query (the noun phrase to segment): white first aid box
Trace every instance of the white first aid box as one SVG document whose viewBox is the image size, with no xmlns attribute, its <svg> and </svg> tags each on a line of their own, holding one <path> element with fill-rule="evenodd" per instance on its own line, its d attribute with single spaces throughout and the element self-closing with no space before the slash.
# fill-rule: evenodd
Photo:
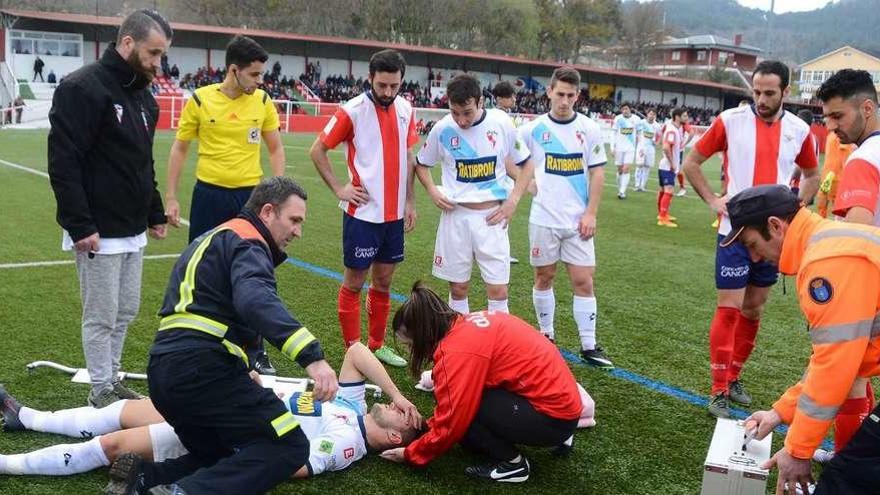
<svg viewBox="0 0 880 495">
<path fill-rule="evenodd" d="M 744 450 L 745 430 L 743 421 L 718 418 L 704 467 L 701 495 L 765 495 L 769 471 L 760 467 L 770 458 L 772 433 L 762 440 L 751 440 Z"/>
</svg>

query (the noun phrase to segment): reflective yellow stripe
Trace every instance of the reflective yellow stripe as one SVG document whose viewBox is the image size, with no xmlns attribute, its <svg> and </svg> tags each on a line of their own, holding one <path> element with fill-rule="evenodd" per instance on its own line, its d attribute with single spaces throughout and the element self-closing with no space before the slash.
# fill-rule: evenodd
<svg viewBox="0 0 880 495">
<path fill-rule="evenodd" d="M 301 327 L 285 341 L 281 349 L 282 353 L 295 360 L 304 347 L 316 339 L 308 330 L 306 327 Z"/>
<path fill-rule="evenodd" d="M 180 284 L 179 289 L 179 301 L 175 308 L 175 312 L 180 313 L 184 313 L 188 305 L 192 303 L 195 284 L 195 275 L 196 269 L 201 259 L 214 236 L 228 228 L 222 227 L 216 229 L 204 238 L 195 249 L 186 267 L 184 279 Z"/>
<path fill-rule="evenodd" d="M 279 438 L 292 430 L 299 426 L 299 424 L 291 412 L 287 411 L 272 421 L 271 424 Z"/>
<path fill-rule="evenodd" d="M 224 339 L 220 342 L 226 347 L 230 354 L 237 356 L 242 359 L 247 367 L 249 368 L 249 361 L 247 356 L 243 349 L 237 345 L 228 340 Z"/>
<path fill-rule="evenodd" d="M 160 322 L 159 331 L 175 328 L 186 328 L 204 332 L 221 339 L 225 338 L 228 326 L 205 317 L 189 313 L 183 313 L 181 314 L 174 314 L 164 317 Z"/>
</svg>

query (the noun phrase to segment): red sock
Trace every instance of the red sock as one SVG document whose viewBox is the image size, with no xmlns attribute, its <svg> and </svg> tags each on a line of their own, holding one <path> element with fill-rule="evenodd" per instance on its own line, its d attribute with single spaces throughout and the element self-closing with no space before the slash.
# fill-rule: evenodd
<svg viewBox="0 0 880 495">
<path fill-rule="evenodd" d="M 354 343 L 360 341 L 360 336 L 361 332 L 360 327 L 360 293 L 349 289 L 341 285 L 338 294 L 338 305 L 337 310 L 345 346 L 347 348 Z"/>
<path fill-rule="evenodd" d="M 678 173 L 677 174 L 677 178 L 679 186 L 679 187 L 683 189 L 685 187 L 684 180 L 684 174 L 680 172 Z"/>
<path fill-rule="evenodd" d="M 866 397 L 868 398 L 869 402 L 869 409 L 872 410 L 875 408 L 874 392 L 870 382 L 869 380 L 866 384 Z"/>
<path fill-rule="evenodd" d="M 386 328 L 390 309 L 390 297 L 388 292 L 382 292 L 371 287 L 368 291 L 366 306 L 367 306 L 369 336 L 368 341 L 368 348 L 374 351 L 378 349 L 383 345 L 386 332 Z"/>
<path fill-rule="evenodd" d="M 850 440 L 859 428 L 864 420 L 872 410 L 870 406 L 871 402 L 866 396 L 861 398 L 851 398 L 846 400 L 839 410 L 834 422 L 835 428 L 834 438 L 835 448 L 835 452 L 839 452 Z"/>
<path fill-rule="evenodd" d="M 728 374 L 733 351 L 734 339 L 734 327 L 740 311 L 736 308 L 730 307 L 717 307 L 710 328 L 709 337 L 710 363 L 712 379 L 712 395 L 728 391 Z"/>
<path fill-rule="evenodd" d="M 659 208 L 661 218 L 668 218 L 670 205 L 673 197 L 672 193 L 662 192 L 662 196 L 660 200 L 660 210 Z"/>
<path fill-rule="evenodd" d="M 738 379 L 745 362 L 746 362 L 755 346 L 756 335 L 759 328 L 760 319 L 756 320 L 752 320 L 746 317 L 740 311 L 734 328 L 734 344 L 729 381 L 734 381 Z"/>
<path fill-rule="evenodd" d="M 662 200 L 665 194 L 662 188 L 658 191 L 657 196 L 657 207 L 658 215 L 662 215 L 661 210 L 661 206 Z"/>
</svg>

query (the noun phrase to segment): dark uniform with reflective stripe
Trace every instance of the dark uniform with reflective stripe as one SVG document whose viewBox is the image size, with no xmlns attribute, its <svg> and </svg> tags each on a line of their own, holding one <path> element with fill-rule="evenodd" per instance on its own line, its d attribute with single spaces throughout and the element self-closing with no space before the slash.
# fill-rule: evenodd
<svg viewBox="0 0 880 495">
<path fill-rule="evenodd" d="M 320 344 L 309 331 L 290 315 L 277 294 L 274 270 L 286 257 L 276 246 L 268 230 L 255 215 L 245 211 L 240 217 L 225 223 L 201 236 L 188 246 L 173 269 L 160 314 L 162 320 L 152 349 L 148 371 L 150 394 L 157 409 L 172 426 L 190 453 L 182 458 L 148 466 L 145 470 L 147 485 L 177 482 L 188 493 L 237 494 L 265 492 L 294 474 L 307 460 L 309 443 L 295 419 L 273 392 L 258 385 L 248 377 L 248 348 L 263 337 L 303 367 L 324 358 Z"/>
</svg>

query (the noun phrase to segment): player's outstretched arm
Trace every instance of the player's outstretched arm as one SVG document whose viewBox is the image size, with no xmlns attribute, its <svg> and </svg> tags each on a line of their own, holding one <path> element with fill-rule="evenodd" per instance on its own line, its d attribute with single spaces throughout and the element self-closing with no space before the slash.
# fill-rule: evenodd
<svg viewBox="0 0 880 495">
<path fill-rule="evenodd" d="M 345 383 L 357 382 L 366 380 L 376 385 L 391 399 L 393 404 L 406 414 L 407 421 L 417 427 L 421 427 L 422 418 L 416 407 L 407 399 L 401 393 L 381 363 L 365 345 L 359 342 L 352 345 L 346 352 L 342 366 L 339 373 L 339 381 Z"/>
</svg>

